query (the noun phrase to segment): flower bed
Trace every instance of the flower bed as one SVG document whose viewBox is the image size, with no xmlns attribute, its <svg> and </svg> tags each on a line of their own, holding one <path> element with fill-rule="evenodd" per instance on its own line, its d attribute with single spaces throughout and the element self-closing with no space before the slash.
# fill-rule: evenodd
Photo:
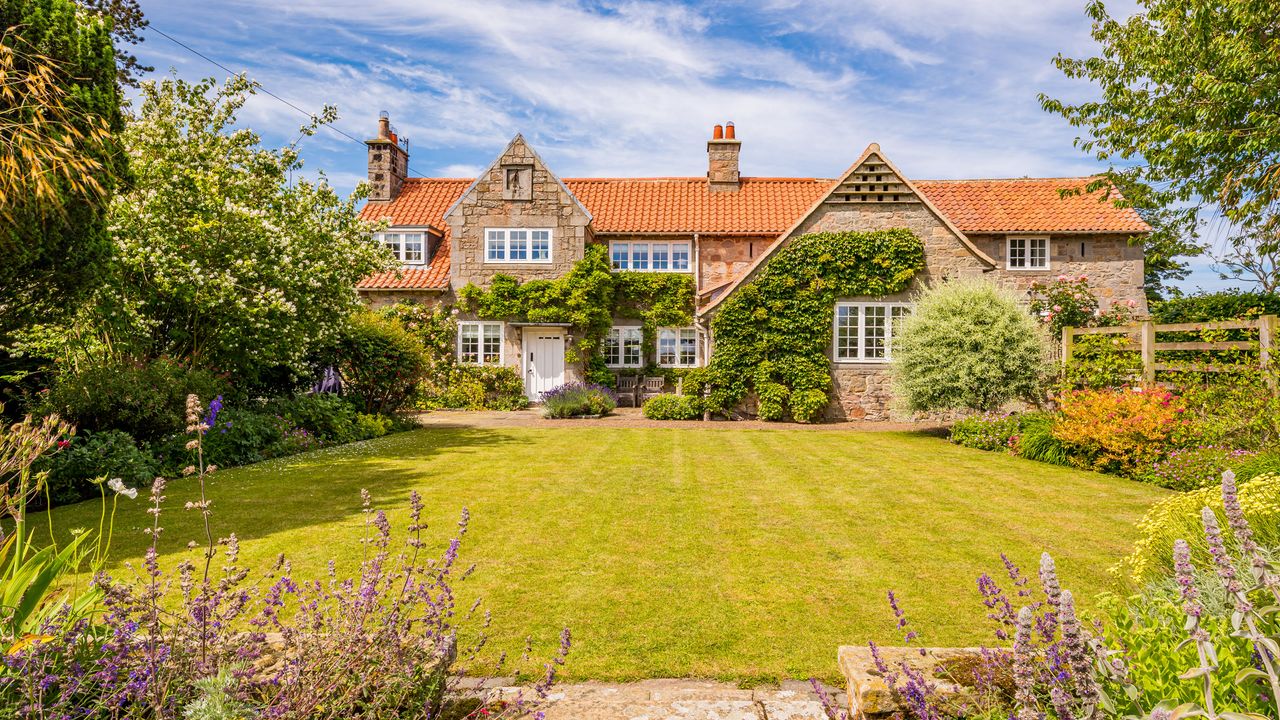
<svg viewBox="0 0 1280 720">
<path fill-rule="evenodd" d="M 557 387 L 542 394 L 544 418 L 571 418 L 600 417 L 610 413 L 617 407 L 617 397 L 611 389 L 594 383 L 569 383 Z"/>
</svg>

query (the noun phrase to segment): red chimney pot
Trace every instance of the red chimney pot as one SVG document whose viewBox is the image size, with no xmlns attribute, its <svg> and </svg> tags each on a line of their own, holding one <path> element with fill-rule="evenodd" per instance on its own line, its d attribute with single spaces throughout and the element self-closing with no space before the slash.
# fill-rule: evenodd
<svg viewBox="0 0 1280 720">
<path fill-rule="evenodd" d="M 722 125 L 716 124 L 713 129 L 713 139 L 718 140 L 723 139 L 724 135 L 724 129 Z"/>
<path fill-rule="evenodd" d="M 735 139 L 735 128 L 734 124 L 731 120 L 730 122 L 726 123 L 725 130 L 725 139 Z"/>
</svg>

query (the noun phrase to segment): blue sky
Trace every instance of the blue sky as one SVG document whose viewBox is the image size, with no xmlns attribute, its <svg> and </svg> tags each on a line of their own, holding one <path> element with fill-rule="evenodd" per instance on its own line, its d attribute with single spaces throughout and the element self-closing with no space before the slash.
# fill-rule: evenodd
<svg viewBox="0 0 1280 720">
<path fill-rule="evenodd" d="M 381 109 L 410 143 L 412 175 L 463 177 L 476 175 L 518 131 L 561 176 L 703 175 L 706 140 L 714 123 L 733 120 L 743 141 L 742 172 L 758 176 L 833 176 L 846 167 L 868 143 L 875 142 L 913 178 L 1058 176 L 1094 173 L 1101 166 L 1072 147 L 1077 131 L 1039 108 L 1038 92 L 1074 100 L 1091 96 L 1090 86 L 1063 78 L 1050 63 L 1054 54 L 1081 55 L 1094 50 L 1081 0 L 767 0 L 683 2 L 648 0 L 292 0 L 286 3 L 246 0 L 141 0 L 154 26 L 231 69 L 245 72 L 273 93 L 310 112 L 334 103 L 342 114 L 336 126 L 357 139 L 372 136 Z M 337 133 L 324 131 L 301 146 L 310 172 L 323 171 L 336 187 L 349 192 L 366 173 L 363 147 Z M 135 52 L 160 75 L 172 69 L 188 80 L 227 73 L 152 31 Z M 295 140 L 302 117 L 287 105 L 261 94 L 246 107 L 240 119 L 275 146 Z M 1202 261 L 1186 288 L 1224 286 Z M 1126 3 L 1107 3 L 1122 13 Z"/>
</svg>

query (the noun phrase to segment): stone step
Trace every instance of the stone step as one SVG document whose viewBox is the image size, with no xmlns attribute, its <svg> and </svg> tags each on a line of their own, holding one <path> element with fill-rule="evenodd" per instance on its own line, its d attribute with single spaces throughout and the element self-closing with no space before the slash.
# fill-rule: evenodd
<svg viewBox="0 0 1280 720">
<path fill-rule="evenodd" d="M 544 708 L 547 720 L 825 720 L 821 704 L 807 682 L 788 681 L 775 688 L 743 689 L 733 684 L 699 680 L 660 679 L 625 683 L 604 683 L 558 684 L 553 689 Z M 511 697 L 521 690 L 516 687 L 499 687 L 488 690 L 490 697 Z M 838 699 L 839 693 L 832 690 L 829 695 Z"/>
</svg>

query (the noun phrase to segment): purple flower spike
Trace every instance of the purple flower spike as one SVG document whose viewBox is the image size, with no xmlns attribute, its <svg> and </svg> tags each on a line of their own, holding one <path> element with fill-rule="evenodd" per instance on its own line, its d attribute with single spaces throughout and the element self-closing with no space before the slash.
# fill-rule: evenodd
<svg viewBox="0 0 1280 720">
<path fill-rule="evenodd" d="M 1029 607 L 1023 607 L 1018 616 L 1013 649 L 1013 673 L 1016 687 L 1015 700 L 1018 707 L 1017 720 L 1039 720 L 1035 691 L 1034 650 L 1032 646 L 1032 628 L 1035 612 Z"/>
<path fill-rule="evenodd" d="M 1237 575 L 1233 561 L 1227 551 L 1216 516 L 1211 508 L 1205 507 L 1201 512 L 1207 543 L 1217 572 L 1229 594 L 1236 598 L 1237 611 L 1246 614 L 1252 610 L 1252 606 L 1243 595 L 1244 588 Z"/>
<path fill-rule="evenodd" d="M 203 424 L 211 428 L 214 426 L 218 415 L 223 406 L 223 400 L 221 395 L 217 395 L 210 403 L 208 413 L 204 419 Z"/>
<path fill-rule="evenodd" d="M 1199 600 L 1199 592 L 1194 580 L 1193 569 L 1190 557 L 1190 549 L 1188 543 L 1184 540 L 1180 539 L 1175 541 L 1173 549 L 1175 576 L 1180 589 L 1184 612 L 1190 617 L 1199 618 L 1203 616 L 1204 609 Z"/>
<path fill-rule="evenodd" d="M 903 631 L 904 641 L 909 645 L 918 638 L 918 634 L 913 630 L 907 630 L 908 622 L 905 613 L 898 604 L 896 597 L 893 591 L 888 591 L 888 601 L 897 621 L 898 630 Z M 921 647 L 921 655 L 925 652 Z"/>
</svg>

